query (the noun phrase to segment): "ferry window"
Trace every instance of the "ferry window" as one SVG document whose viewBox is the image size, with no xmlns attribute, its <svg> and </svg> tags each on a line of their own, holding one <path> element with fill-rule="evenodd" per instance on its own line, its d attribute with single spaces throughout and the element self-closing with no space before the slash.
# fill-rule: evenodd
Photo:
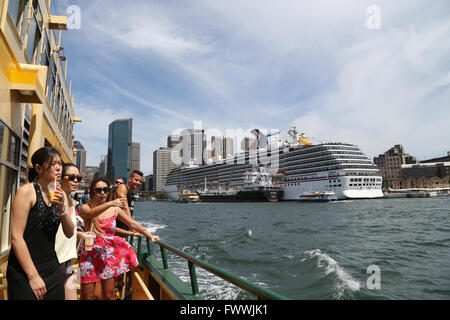
<svg viewBox="0 0 450 320">
<path fill-rule="evenodd" d="M 24 12 L 27 4 L 27 0 L 10 0 L 8 4 L 8 11 L 16 27 L 18 26 L 21 19 L 24 15 Z"/>
<path fill-rule="evenodd" d="M 12 133 L 0 120 L 0 157 L 1 159 L 10 163 L 18 167 L 19 162 L 20 142 L 18 138 L 14 135 Z"/>
<path fill-rule="evenodd" d="M 48 67 L 50 63 L 50 45 L 49 41 L 47 37 L 47 32 L 44 32 L 43 49 L 41 53 L 41 57 L 40 64 Z M 45 56 L 42 56 L 43 55 Z"/>
<path fill-rule="evenodd" d="M 51 106 L 52 101 L 55 83 L 55 76 L 53 70 L 54 70 L 54 66 L 53 57 L 51 60 L 51 65 L 50 63 L 51 68 L 49 69 L 48 76 L 47 98 L 48 100 L 50 109 L 52 109 L 52 104 Z"/>
<path fill-rule="evenodd" d="M 58 115 L 60 100 L 61 87 L 61 83 L 59 79 L 58 78 L 57 85 L 55 91 L 54 97 L 55 97 L 54 101 L 52 101 L 53 105 L 54 116 L 57 122 L 58 120 Z"/>
<path fill-rule="evenodd" d="M 39 43 L 41 39 L 41 32 L 38 27 L 36 18 L 34 15 L 31 19 L 29 26 L 28 38 L 26 51 L 28 55 L 28 57 L 31 63 L 33 63 L 36 58 L 36 54 L 37 50 L 39 47 Z"/>
<path fill-rule="evenodd" d="M 20 140 L 1 120 L 0 123 L 0 157 L 2 161 L 0 164 L 0 187 L 2 191 L 0 198 L 0 254 L 10 248 L 10 214 L 12 202 L 15 193 L 18 173 L 19 154 Z"/>
</svg>

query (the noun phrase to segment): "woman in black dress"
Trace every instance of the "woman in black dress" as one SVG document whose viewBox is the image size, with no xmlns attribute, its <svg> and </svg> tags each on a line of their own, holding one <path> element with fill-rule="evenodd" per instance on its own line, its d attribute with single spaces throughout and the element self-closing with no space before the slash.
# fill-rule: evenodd
<svg viewBox="0 0 450 320">
<path fill-rule="evenodd" d="M 59 265 L 55 250 L 55 235 L 61 222 L 64 233 L 69 239 L 72 235 L 74 228 L 68 212 L 68 202 L 65 194 L 60 188 L 55 193 L 59 200 L 50 200 L 48 189 L 48 184 L 56 179 L 60 180 L 62 170 L 62 163 L 60 153 L 52 147 L 45 147 L 36 151 L 32 157 L 32 167 L 29 171 L 28 179 L 31 183 L 26 184 L 19 189 L 15 197 L 12 208 L 12 248 L 9 256 L 7 273 L 8 289 L 8 295 L 10 300 L 48 300 L 65 299 L 64 280 Z"/>
</svg>

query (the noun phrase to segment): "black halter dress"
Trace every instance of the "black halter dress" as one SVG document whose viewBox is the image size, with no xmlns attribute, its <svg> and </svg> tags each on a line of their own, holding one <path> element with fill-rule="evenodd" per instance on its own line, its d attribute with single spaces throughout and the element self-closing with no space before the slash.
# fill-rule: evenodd
<svg viewBox="0 0 450 320">
<path fill-rule="evenodd" d="M 48 207 L 43 198 L 40 188 L 37 183 L 33 183 L 36 194 L 36 203 L 30 210 L 23 236 L 31 256 L 33 262 L 40 276 L 45 283 L 47 292 L 45 296 L 45 300 L 65 300 L 64 281 L 55 250 L 55 240 L 57 231 L 60 223 L 60 219 L 55 205 Z M 8 263 L 7 273 L 8 289 L 8 295 L 10 300 L 37 300 L 30 286 L 28 278 L 21 266 L 17 258 L 13 248 L 11 248 Z"/>
</svg>

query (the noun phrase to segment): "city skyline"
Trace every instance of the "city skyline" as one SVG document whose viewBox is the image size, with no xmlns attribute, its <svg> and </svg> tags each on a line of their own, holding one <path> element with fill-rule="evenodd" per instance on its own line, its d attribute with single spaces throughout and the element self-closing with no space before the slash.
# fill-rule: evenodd
<svg viewBox="0 0 450 320">
<path fill-rule="evenodd" d="M 308 136 L 327 141 L 340 141 L 357 145 L 371 158 L 381 153 L 388 147 L 400 143 L 420 160 L 445 155 L 450 148 L 442 138 L 450 134 L 446 121 L 450 116 L 450 111 L 446 105 L 450 99 L 448 53 L 450 49 L 450 23 L 448 19 L 449 7 L 445 1 L 416 1 L 376 2 L 381 18 L 379 28 L 369 28 L 371 1 L 349 1 L 337 3 L 301 3 L 294 1 L 267 3 L 252 1 L 232 3 L 223 1 L 186 3 L 143 1 L 120 2 L 99 0 L 94 2 L 64 0 L 52 3 L 57 13 L 64 14 L 69 5 L 78 5 L 81 13 L 80 29 L 69 30 L 62 44 L 68 53 L 69 75 L 73 81 L 76 115 L 83 118 L 83 122 L 75 127 L 75 139 L 81 141 L 87 149 L 87 165 L 98 165 L 108 136 L 104 125 L 118 118 L 134 118 L 136 140 L 141 142 L 141 167 L 145 174 L 152 172 L 152 155 L 177 128 L 191 128 L 194 121 L 202 121 L 205 129 L 216 128 L 225 135 L 226 129 L 248 129 L 259 128 L 276 129 L 284 133 L 292 124 Z"/>
</svg>

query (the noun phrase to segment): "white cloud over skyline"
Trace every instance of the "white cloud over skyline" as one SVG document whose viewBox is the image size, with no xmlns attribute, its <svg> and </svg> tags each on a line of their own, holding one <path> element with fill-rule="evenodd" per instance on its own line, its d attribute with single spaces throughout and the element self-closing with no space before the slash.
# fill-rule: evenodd
<svg viewBox="0 0 450 320">
<path fill-rule="evenodd" d="M 274 2 L 250 0 L 230 1 L 146 1 L 66 0 L 58 3 L 56 8 L 61 14 L 69 4 L 79 5 L 82 13 L 81 30 L 69 30 L 62 41 L 69 59 L 69 68 L 75 94 L 76 114 L 83 117 L 83 123 L 76 125 L 75 134 L 87 148 L 88 165 L 98 165 L 101 154 L 106 154 L 108 123 L 122 117 L 132 117 L 134 122 L 133 139 L 141 144 L 141 166 L 146 175 L 152 171 L 152 152 L 166 143 L 166 137 L 178 128 L 192 128 L 194 120 L 202 121 L 205 129 L 216 128 L 225 134 L 226 129 L 275 128 L 285 131 L 294 123 L 301 132 L 319 139 L 348 142 L 359 145 L 370 157 L 383 152 L 395 144 L 402 143 L 408 152 L 420 158 L 438 156 L 450 149 L 448 142 L 450 111 L 448 104 L 450 96 L 450 24 L 448 20 L 450 9 L 447 1 L 375 1 L 348 0 L 340 2 L 287 0 Z M 366 29 L 367 6 L 377 4 L 381 10 L 381 28 L 377 30 Z"/>
</svg>

